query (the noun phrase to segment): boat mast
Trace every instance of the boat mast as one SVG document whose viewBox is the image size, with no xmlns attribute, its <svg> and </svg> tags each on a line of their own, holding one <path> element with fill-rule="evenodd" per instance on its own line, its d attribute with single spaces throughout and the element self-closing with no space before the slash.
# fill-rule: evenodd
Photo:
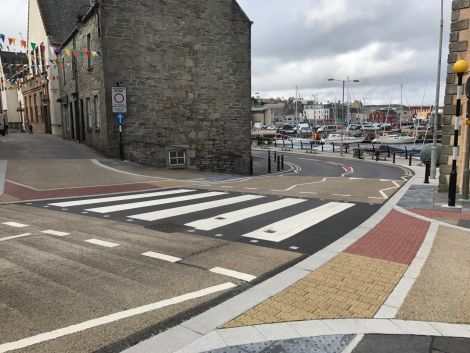
<svg viewBox="0 0 470 353">
<path fill-rule="evenodd" d="M 401 84 L 401 102 L 400 104 L 401 108 L 399 120 L 399 126 L 401 132 L 402 124 L 403 107 L 403 84 Z"/>
<path fill-rule="evenodd" d="M 298 86 L 296 86 L 295 101 L 295 120 L 294 120 L 297 124 L 297 126 L 299 122 L 298 121 L 298 108 L 297 104 L 298 90 Z"/>
</svg>

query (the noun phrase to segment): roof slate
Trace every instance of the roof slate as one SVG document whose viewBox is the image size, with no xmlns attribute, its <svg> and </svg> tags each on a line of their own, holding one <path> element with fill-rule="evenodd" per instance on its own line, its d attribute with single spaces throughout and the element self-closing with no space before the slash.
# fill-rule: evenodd
<svg viewBox="0 0 470 353">
<path fill-rule="evenodd" d="M 80 8 L 84 5 L 90 5 L 90 0 L 37 0 L 42 19 L 44 24 L 47 35 L 52 36 L 52 41 L 56 44 L 61 44 L 70 35 L 77 25 L 77 15 Z M 82 15 L 88 12 L 86 8 L 81 11 Z"/>
</svg>

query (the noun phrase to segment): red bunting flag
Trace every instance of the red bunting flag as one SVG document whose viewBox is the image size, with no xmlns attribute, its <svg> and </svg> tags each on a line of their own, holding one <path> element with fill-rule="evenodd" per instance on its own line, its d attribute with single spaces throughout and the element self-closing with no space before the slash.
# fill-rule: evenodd
<svg viewBox="0 0 470 353">
<path fill-rule="evenodd" d="M 78 56 L 78 51 L 77 50 L 73 50 L 72 53 L 75 58 L 79 57 Z"/>
<path fill-rule="evenodd" d="M 16 38 L 8 38 L 9 45 L 12 46 L 10 45 L 15 45 L 16 41 Z"/>
<path fill-rule="evenodd" d="M 28 43 L 24 40 L 21 40 L 21 46 L 22 48 L 26 48 L 27 44 Z"/>
</svg>

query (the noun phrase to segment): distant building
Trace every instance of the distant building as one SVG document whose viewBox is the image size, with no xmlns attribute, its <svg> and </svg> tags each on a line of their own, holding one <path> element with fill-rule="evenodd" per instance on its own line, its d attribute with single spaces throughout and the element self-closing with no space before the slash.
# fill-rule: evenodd
<svg viewBox="0 0 470 353">
<path fill-rule="evenodd" d="M 384 110 L 376 110 L 370 113 L 369 116 L 368 122 L 373 123 L 388 123 L 394 125 L 398 125 L 399 123 L 399 114 L 392 110 L 388 109 L 387 110 L 383 109 Z"/>
<path fill-rule="evenodd" d="M 335 108 L 333 104 L 327 103 L 329 104 L 320 104 L 304 105 L 304 116 L 312 126 L 313 125 L 335 124 Z"/>
<path fill-rule="evenodd" d="M 250 115 L 251 101 L 251 22 L 235 0 L 180 0 L 176 2 L 120 0 L 95 2 L 84 11 L 79 23 L 61 43 L 59 60 L 63 63 L 60 75 L 60 101 L 62 106 L 63 132 L 65 138 L 79 140 L 110 157 L 119 157 L 119 132 L 111 100 L 112 87 L 120 85 L 127 88 L 127 109 L 123 131 L 125 159 L 164 167 L 248 173 L 251 153 Z"/>
<path fill-rule="evenodd" d="M 28 13 L 28 33 L 27 37 L 29 66 L 29 72 L 25 77 L 22 87 L 25 105 L 25 119 L 31 123 L 35 132 L 42 132 L 58 136 L 62 136 L 62 121 L 58 99 L 60 98 L 58 76 L 58 67 L 55 61 L 57 57 L 54 51 L 58 46 L 74 28 L 77 22 L 77 15 L 83 5 L 89 5 L 91 0 L 29 0 Z"/>
<path fill-rule="evenodd" d="M 23 124 L 24 102 L 19 83 L 16 80 L 17 77 L 21 77 L 23 69 L 27 67 L 28 61 L 26 54 L 1 51 L 0 54 L 0 113 L 5 115 L 9 130 L 16 130 L 21 131 Z"/>
</svg>

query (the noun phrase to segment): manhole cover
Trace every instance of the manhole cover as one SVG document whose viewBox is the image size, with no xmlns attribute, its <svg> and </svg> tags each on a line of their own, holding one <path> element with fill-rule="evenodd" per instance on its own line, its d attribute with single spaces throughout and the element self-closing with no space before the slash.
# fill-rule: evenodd
<svg viewBox="0 0 470 353">
<path fill-rule="evenodd" d="M 166 233 L 183 233 L 187 232 L 187 230 L 192 228 L 179 224 L 168 223 L 164 223 L 162 224 L 153 224 L 149 226 L 147 226 L 147 228 L 158 231 Z"/>
</svg>

